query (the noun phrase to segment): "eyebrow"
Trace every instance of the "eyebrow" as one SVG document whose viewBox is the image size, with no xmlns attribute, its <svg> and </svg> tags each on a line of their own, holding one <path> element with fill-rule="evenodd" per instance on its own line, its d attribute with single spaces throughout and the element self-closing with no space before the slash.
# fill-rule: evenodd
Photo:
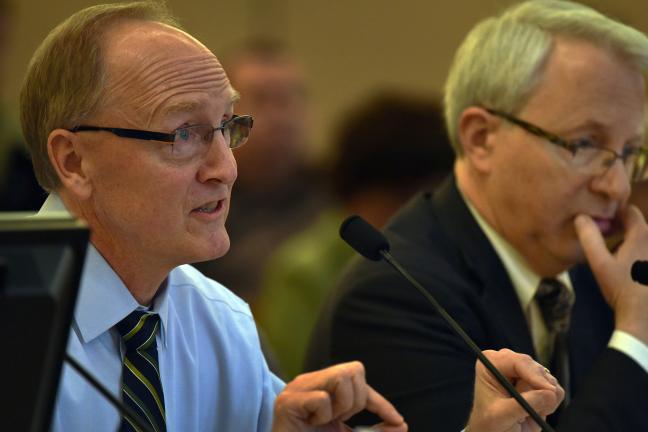
<svg viewBox="0 0 648 432">
<path fill-rule="evenodd" d="M 231 99 L 230 97 L 231 103 L 235 103 L 239 101 L 241 97 L 239 92 L 233 88 L 231 88 Z"/>
<path fill-rule="evenodd" d="M 599 133 L 607 136 L 610 126 L 604 123 L 591 119 L 584 122 L 584 123 L 565 132 L 561 134 L 563 135 L 577 133 L 587 129 L 592 129 Z M 646 140 L 645 134 L 646 126 L 645 122 L 641 125 L 641 130 L 637 132 L 634 136 L 631 137 L 625 142 L 630 144 L 641 143 Z"/>
<path fill-rule="evenodd" d="M 200 105 L 200 103 L 195 101 L 184 101 L 175 103 L 164 108 L 163 113 L 165 115 L 176 113 L 188 112 L 195 111 Z M 230 103 L 233 104 L 240 100 L 240 93 L 231 87 L 230 93 L 231 93 L 230 99 Z"/>
<path fill-rule="evenodd" d="M 178 102 L 168 106 L 163 109 L 163 114 L 169 114 L 181 112 L 189 112 L 193 111 L 197 109 L 200 104 L 194 101 L 186 101 L 184 102 Z"/>
</svg>

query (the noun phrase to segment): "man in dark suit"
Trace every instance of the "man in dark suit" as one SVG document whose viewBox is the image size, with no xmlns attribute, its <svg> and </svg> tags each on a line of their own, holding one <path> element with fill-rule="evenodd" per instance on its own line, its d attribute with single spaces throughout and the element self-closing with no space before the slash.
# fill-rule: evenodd
<svg viewBox="0 0 648 432">
<path fill-rule="evenodd" d="M 438 299 L 482 349 L 506 347 L 530 354 L 557 373 L 573 397 L 558 420 L 561 430 L 648 430 L 648 313 L 648 289 L 630 280 L 630 265 L 638 258 L 646 259 L 648 227 L 637 209 L 627 205 L 631 177 L 641 175 L 645 95 L 643 73 L 648 67 L 648 39 L 640 32 L 613 21 L 584 6 L 560 1 L 521 3 L 475 27 L 459 49 L 446 84 L 446 120 L 457 158 L 454 174 L 437 192 L 416 197 L 386 228 L 393 254 Z M 457 431 L 465 424 L 471 404 L 474 356 L 419 294 L 385 264 L 357 261 L 346 276 L 315 331 L 307 368 L 352 358 L 364 361 L 368 378 L 407 418 L 412 430 Z M 603 238 L 622 231 L 625 239 L 612 256 L 604 246 Z M 596 279 L 581 265 L 587 257 Z M 547 298 L 564 300 L 546 308 Z"/>
</svg>

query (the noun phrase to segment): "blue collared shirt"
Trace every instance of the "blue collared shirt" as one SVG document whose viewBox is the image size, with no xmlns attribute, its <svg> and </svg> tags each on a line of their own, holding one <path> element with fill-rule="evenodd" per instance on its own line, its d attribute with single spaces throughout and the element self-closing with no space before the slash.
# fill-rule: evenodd
<svg viewBox="0 0 648 432">
<path fill-rule="evenodd" d="M 261 351 L 255 324 L 247 304 L 221 285 L 205 277 L 191 266 L 181 266 L 173 269 L 152 303 L 151 311 L 160 314 L 161 329 L 157 337 L 160 371 L 164 394 L 167 431 L 270 431 L 274 400 L 284 383 L 270 372 Z M 121 398 L 120 383 L 124 348 L 114 325 L 140 306 L 117 275 L 94 247 L 89 246 L 67 348 L 67 352 L 89 370 L 114 394 Z M 65 364 L 59 387 L 52 425 L 53 431 L 98 431 L 115 432 L 120 422 L 119 413 L 70 366 Z"/>
</svg>

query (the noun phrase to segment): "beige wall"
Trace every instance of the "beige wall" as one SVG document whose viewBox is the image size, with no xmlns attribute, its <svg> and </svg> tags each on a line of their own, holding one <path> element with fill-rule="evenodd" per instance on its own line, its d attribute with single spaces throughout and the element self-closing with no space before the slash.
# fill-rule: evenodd
<svg viewBox="0 0 648 432">
<path fill-rule="evenodd" d="M 188 31 L 208 45 L 217 54 L 249 35 L 267 34 L 285 41 L 291 46 L 311 77 L 311 91 L 315 109 L 315 143 L 321 147 L 329 138 L 330 128 L 351 104 L 382 87 L 401 87 L 412 91 L 432 94 L 440 91 L 454 51 L 467 31 L 480 19 L 499 10 L 511 2 L 507 0 L 405 0 L 398 1 L 368 0 L 168 0 L 169 4 Z M 15 109 L 21 80 L 31 54 L 50 29 L 75 10 L 98 2 L 86 0 L 14 0 L 14 15 L 11 45 L 5 63 L 4 96 L 10 108 Z M 643 0 L 592 0 L 588 3 L 637 27 L 648 33 L 648 3 Z"/>
</svg>

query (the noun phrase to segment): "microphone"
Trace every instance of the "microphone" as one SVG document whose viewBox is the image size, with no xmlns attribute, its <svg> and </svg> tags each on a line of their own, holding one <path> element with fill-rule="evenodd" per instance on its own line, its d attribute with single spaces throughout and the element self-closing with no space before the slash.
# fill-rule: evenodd
<svg viewBox="0 0 648 432">
<path fill-rule="evenodd" d="M 513 386 L 481 351 L 481 350 L 462 328 L 446 311 L 428 291 L 408 272 L 395 260 L 389 252 L 390 246 L 384 235 L 358 215 L 353 215 L 346 219 L 340 227 L 340 237 L 355 250 L 363 256 L 373 261 L 379 261 L 383 259 L 395 269 L 406 279 L 429 301 L 436 311 L 450 326 L 454 331 L 468 346 L 476 355 L 482 363 L 496 378 L 499 382 L 508 392 L 525 410 L 542 429 L 547 432 L 556 432 L 527 402 Z M 646 265 L 641 267 L 645 271 L 643 275 L 648 276 L 648 262 L 642 261 Z"/>
<path fill-rule="evenodd" d="M 636 260 L 631 267 L 631 276 L 634 281 L 644 285 L 648 285 L 648 261 L 640 260 Z"/>
</svg>

